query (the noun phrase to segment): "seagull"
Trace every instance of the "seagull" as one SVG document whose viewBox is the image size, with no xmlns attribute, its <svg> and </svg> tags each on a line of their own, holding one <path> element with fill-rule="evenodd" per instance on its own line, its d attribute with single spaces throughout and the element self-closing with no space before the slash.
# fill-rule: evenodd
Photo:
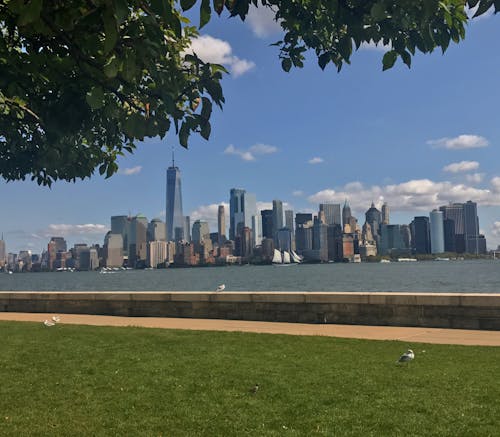
<svg viewBox="0 0 500 437">
<path fill-rule="evenodd" d="M 413 360 L 415 356 L 413 351 L 410 349 L 408 349 L 405 353 L 401 355 L 397 362 L 398 363 L 407 363 Z"/>
<path fill-rule="evenodd" d="M 223 291 L 225 288 L 225 284 L 221 284 L 217 287 L 216 292 L 218 292 Z"/>
<path fill-rule="evenodd" d="M 50 320 L 45 320 L 44 323 L 45 326 L 50 327 L 55 325 L 56 323 Z"/>
<path fill-rule="evenodd" d="M 58 316 L 53 316 L 52 319 L 52 321 L 56 323 L 60 322 L 60 317 Z"/>
<path fill-rule="evenodd" d="M 250 391 L 252 394 L 256 394 L 259 389 L 259 385 L 258 384 L 254 384 L 256 385 L 254 386 L 250 389 Z"/>
</svg>

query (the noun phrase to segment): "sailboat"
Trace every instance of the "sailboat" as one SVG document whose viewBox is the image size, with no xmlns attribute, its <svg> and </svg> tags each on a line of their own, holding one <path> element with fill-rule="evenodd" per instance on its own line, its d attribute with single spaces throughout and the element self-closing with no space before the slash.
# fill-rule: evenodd
<svg viewBox="0 0 500 437">
<path fill-rule="evenodd" d="M 300 257 L 293 251 L 291 251 L 291 253 L 287 251 L 280 252 L 279 250 L 275 249 L 274 250 L 274 255 L 272 261 L 273 265 L 288 266 L 293 265 L 293 263 L 300 263 L 301 261 Z"/>
</svg>

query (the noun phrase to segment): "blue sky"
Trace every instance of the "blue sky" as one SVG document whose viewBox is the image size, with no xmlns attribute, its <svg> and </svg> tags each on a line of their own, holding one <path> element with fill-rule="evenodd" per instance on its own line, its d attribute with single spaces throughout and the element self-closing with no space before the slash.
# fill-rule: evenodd
<svg viewBox="0 0 500 437">
<path fill-rule="evenodd" d="M 224 63 L 232 73 L 223 82 L 226 104 L 223 111 L 215 110 L 210 142 L 193 136 L 189 150 L 181 149 L 173 133 L 163 140 L 151 139 L 139 145 L 137 152 L 120 160 L 120 173 L 108 180 L 96 175 L 93 179 L 74 183 L 58 182 L 50 189 L 28 182 L 0 183 L 2 206 L 0 225 L 9 252 L 28 248 L 39 253 L 52 235 L 64 235 L 71 245 L 77 242 L 102 243 L 112 215 L 142 213 L 150 219 L 161 216 L 165 209 L 165 171 L 171 160 L 171 147 L 175 146 L 177 163 L 182 171 L 184 213 L 215 223 L 217 204 L 228 201 L 230 187 L 244 188 L 256 194 L 261 207 L 267 207 L 273 199 L 282 199 L 295 211 L 315 211 L 321 201 L 342 202 L 347 197 L 361 223 L 371 202 L 389 202 L 392 223 L 409 223 L 415 215 L 428 215 L 429 210 L 452 201 L 475 200 L 479 206 L 480 229 L 486 234 L 490 249 L 500 244 L 500 124 L 498 120 L 500 53 L 492 42 L 500 40 L 499 17 L 492 16 L 469 23 L 464 43 L 450 47 L 446 54 L 416 55 L 410 70 L 399 61 L 391 71 L 380 71 L 384 48 L 366 47 L 353 54 L 351 66 L 345 66 L 339 75 L 332 66 L 321 72 L 313 55 L 309 54 L 305 67 L 285 73 L 281 70 L 276 47 L 268 46 L 280 37 L 279 29 L 265 15 L 253 13 L 245 24 L 236 19 L 216 18 L 202 30 L 202 38 L 192 46 L 206 60 Z"/>
</svg>

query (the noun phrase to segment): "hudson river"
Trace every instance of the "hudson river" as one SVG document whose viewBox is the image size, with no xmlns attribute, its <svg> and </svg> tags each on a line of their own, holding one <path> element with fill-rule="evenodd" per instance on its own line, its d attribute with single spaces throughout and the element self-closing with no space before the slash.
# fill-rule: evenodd
<svg viewBox="0 0 500 437">
<path fill-rule="evenodd" d="M 343 264 L 329 264 L 278 266 L 239 266 L 195 268 L 173 268 L 162 270 L 137 270 L 119 271 L 105 274 L 97 272 L 77 272 L 29 273 L 0 274 L 0 291 L 119 291 L 213 291 L 220 284 L 224 283 L 227 291 L 326 291 L 437 292 L 500 293 L 500 260 L 473 260 L 471 261 L 444 261 Z"/>
</svg>

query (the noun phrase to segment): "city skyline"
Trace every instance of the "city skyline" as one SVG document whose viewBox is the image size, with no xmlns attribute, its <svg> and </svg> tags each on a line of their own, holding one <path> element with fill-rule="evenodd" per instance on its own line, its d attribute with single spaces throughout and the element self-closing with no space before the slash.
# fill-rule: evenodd
<svg viewBox="0 0 500 437">
<path fill-rule="evenodd" d="M 488 49 L 490 42 L 500 37 L 499 18 L 492 16 L 471 22 L 466 40 L 458 46 L 451 46 L 446 54 L 416 55 L 410 70 L 398 62 L 393 70 L 381 72 L 381 47 L 365 47 L 353 56 L 352 63 L 338 74 L 328 67 L 323 73 L 309 56 L 304 68 L 287 74 L 281 71 L 274 49 L 267 45 L 280 38 L 274 27 L 268 26 L 264 36 L 257 37 L 251 24 L 237 26 L 229 20 L 217 20 L 207 25 L 201 40 L 211 42 L 202 46 L 211 60 L 227 63 L 236 57 L 251 62 L 252 68 L 235 72 L 223 82 L 226 101 L 224 112 L 215 111 L 210 142 L 193 137 L 188 151 L 179 147 L 176 136 L 170 133 L 164 141 L 152 138 L 139 146 L 135 154 L 120 158 L 120 172 L 108 180 L 96 175 L 91 179 L 74 183 L 56 182 L 51 189 L 37 186 L 32 181 L 1 183 L 2 212 L 0 226 L 10 252 L 29 248 L 39 252 L 51 235 L 64 235 L 70 243 L 103 241 L 110 216 L 120 213 L 165 218 L 165 171 L 169 164 L 172 145 L 176 150 L 176 164 L 183 170 L 183 214 L 191 216 L 191 224 L 197 219 L 208 219 L 215 231 L 218 204 L 224 203 L 228 212 L 228 189 L 240 187 L 257 196 L 259 209 L 272 209 L 272 199 L 280 199 L 287 204 L 282 208 L 297 211 L 316 211 L 317 204 L 331 201 L 342 204 L 347 197 L 354 214 L 359 217 L 373 201 L 378 209 L 385 200 L 391 207 L 391 222 L 409 223 L 414 216 L 452 202 L 477 201 L 483 231 L 491 248 L 500 244 L 500 128 L 495 117 L 498 98 L 496 91 L 497 72 L 500 68 L 500 54 Z M 260 16 L 254 23 L 270 23 Z M 225 54 L 217 52 L 225 41 Z"/>
</svg>

